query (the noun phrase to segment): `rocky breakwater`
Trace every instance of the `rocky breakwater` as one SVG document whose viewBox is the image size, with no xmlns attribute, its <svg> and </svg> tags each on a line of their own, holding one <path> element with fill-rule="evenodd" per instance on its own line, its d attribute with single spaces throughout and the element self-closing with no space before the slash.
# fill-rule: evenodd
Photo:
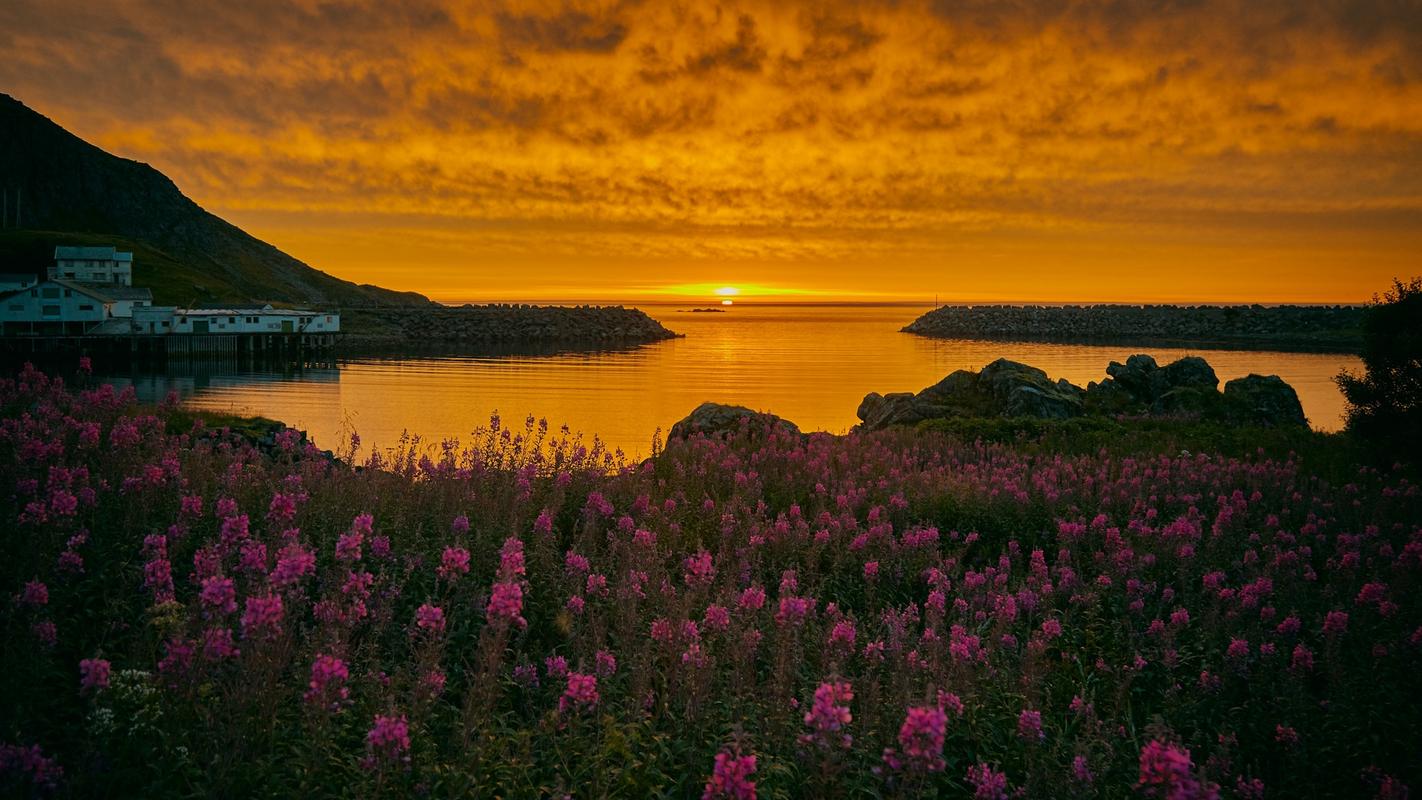
<svg viewBox="0 0 1422 800">
<path fill-rule="evenodd" d="M 520 304 L 467 305 L 456 307 L 438 306 L 415 309 L 393 308 L 351 310 L 343 312 L 342 323 L 347 345 L 484 344 L 529 344 L 546 343 L 600 345 L 621 345 L 660 341 L 680 336 L 640 310 L 618 306 L 544 306 Z"/>
<path fill-rule="evenodd" d="M 1041 369 L 1005 359 L 996 360 L 977 372 L 959 370 L 918 393 L 868 394 L 857 409 L 862 429 L 877 430 L 896 425 L 912 425 L 928 420 L 955 417 L 1023 417 L 1065 419 L 1082 416 L 1175 416 L 1219 421 L 1230 424 L 1276 426 L 1308 424 L 1295 390 L 1277 376 L 1251 375 L 1226 382 L 1222 393 L 1214 369 L 1201 357 L 1186 357 L 1162 367 L 1150 355 L 1134 355 L 1123 364 L 1113 361 L 1106 367 L 1107 378 L 1083 388 L 1062 379 L 1053 382 Z"/>
<path fill-rule="evenodd" d="M 1361 343 L 1361 306 L 1257 306 L 1093 305 L 1046 306 L 982 305 L 978 306 L 944 306 L 926 313 L 901 330 L 910 333 L 937 338 L 1076 342 L 1121 341 L 1191 344 L 1221 347 L 1279 347 L 1338 352 L 1356 352 Z"/>
</svg>

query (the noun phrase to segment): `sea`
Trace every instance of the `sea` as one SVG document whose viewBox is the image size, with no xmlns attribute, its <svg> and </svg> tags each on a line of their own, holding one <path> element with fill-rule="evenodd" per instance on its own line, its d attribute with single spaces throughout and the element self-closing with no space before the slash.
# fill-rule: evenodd
<svg viewBox="0 0 1422 800">
<path fill-rule="evenodd" d="M 435 447 L 445 440 L 463 440 L 497 414 L 503 425 L 521 428 L 528 416 L 594 438 L 631 459 L 650 454 L 654 438 L 704 401 L 737 404 L 774 413 L 809 431 L 847 432 L 857 422 L 856 409 L 867 392 L 919 391 L 958 369 L 978 369 L 999 357 L 1024 362 L 1080 385 L 1105 378 L 1108 362 L 1147 352 L 1162 364 L 1186 355 L 1204 356 L 1223 382 L 1250 373 L 1277 374 L 1296 389 L 1312 426 L 1328 432 L 1340 428 L 1345 404 L 1332 379 L 1343 369 L 1361 370 L 1356 355 L 1105 344 L 1100 345 L 928 339 L 899 330 L 933 306 L 898 304 L 808 305 L 741 303 L 717 312 L 698 313 L 683 305 L 637 305 L 683 338 L 617 349 L 464 350 L 456 353 L 342 358 L 301 368 L 243 368 L 211 362 L 170 364 L 162 373 L 134 371 L 102 376 L 118 386 L 134 385 L 141 400 L 156 402 L 174 392 L 191 408 L 276 419 L 306 431 L 320 447 L 341 451 L 357 432 L 364 452 L 395 447 L 403 437 L 419 437 L 422 446 Z"/>
</svg>

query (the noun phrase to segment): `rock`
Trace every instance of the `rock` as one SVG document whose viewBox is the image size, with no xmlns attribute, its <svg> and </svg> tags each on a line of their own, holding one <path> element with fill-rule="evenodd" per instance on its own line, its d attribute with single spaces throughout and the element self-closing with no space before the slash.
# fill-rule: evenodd
<svg viewBox="0 0 1422 800">
<path fill-rule="evenodd" d="M 1147 403 L 1152 402 L 1158 395 L 1163 393 L 1163 376 L 1158 375 L 1160 368 L 1152 356 L 1141 354 L 1129 356 L 1125 364 L 1113 361 L 1109 363 L 1106 370 L 1107 374 L 1138 402 Z"/>
<path fill-rule="evenodd" d="M 1082 389 L 1063 379 L 1054 382 L 1040 369 L 1002 358 L 989 364 L 977 373 L 960 369 L 919 393 L 868 394 L 857 408 L 862 430 L 876 430 L 895 425 L 913 425 L 927 420 L 960 417 L 1028 417 L 1044 419 L 1065 419 L 1088 414 L 1102 416 L 1173 415 L 1265 425 L 1306 424 L 1295 391 L 1276 376 L 1253 376 L 1229 382 L 1223 395 L 1218 389 L 1218 376 L 1202 357 L 1184 357 L 1162 368 L 1150 355 L 1138 354 L 1127 359 L 1125 363 L 1113 362 L 1106 368 L 1111 377 Z"/>
<path fill-rule="evenodd" d="M 1207 361 L 1197 356 L 1188 356 L 1171 363 L 1163 368 L 1166 380 L 1171 388 L 1196 388 L 1214 391 L 1218 389 L 1219 381 L 1217 375 Z"/>
<path fill-rule="evenodd" d="M 917 394 L 899 393 L 889 395 L 869 394 L 861 403 L 857 413 L 865 430 L 877 430 L 893 425 L 911 425 L 929 419 L 959 417 L 1024 416 L 1061 419 L 1082 414 L 1085 391 L 1064 381 L 1052 382 L 1041 369 L 1000 358 L 986 366 L 978 373 L 960 369 Z"/>
<path fill-rule="evenodd" d="M 755 411 L 746 407 L 708 402 L 700 405 L 686 417 L 674 424 L 669 433 L 668 440 L 686 439 L 698 434 L 709 436 L 718 436 L 746 431 L 756 435 L 765 435 L 772 432 L 800 435 L 800 431 L 796 425 L 773 414 Z"/>
<path fill-rule="evenodd" d="M 1251 374 L 1245 377 L 1232 380 L 1225 384 L 1223 395 L 1229 410 L 1239 421 L 1272 426 L 1294 425 L 1303 426 L 1308 424 L 1296 391 L 1276 375 L 1265 376 Z"/>
</svg>

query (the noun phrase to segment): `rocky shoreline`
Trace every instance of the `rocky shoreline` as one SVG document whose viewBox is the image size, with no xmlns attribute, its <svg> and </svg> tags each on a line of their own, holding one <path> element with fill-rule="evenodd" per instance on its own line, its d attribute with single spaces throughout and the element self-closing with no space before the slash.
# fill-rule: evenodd
<svg viewBox="0 0 1422 800">
<path fill-rule="evenodd" d="M 342 312 L 342 349 L 462 344 L 554 343 L 609 346 L 648 343 L 680 337 L 639 309 L 617 306 L 544 306 L 521 304 L 466 305 L 456 307 L 350 309 Z"/>
<path fill-rule="evenodd" d="M 1203 348 L 1272 348 L 1355 353 L 1361 344 L 1362 306 L 1257 306 L 1093 305 L 1043 306 L 985 305 L 969 306 L 951 305 L 931 310 L 900 330 L 932 338 L 1105 343 L 1187 344 Z"/>
<path fill-rule="evenodd" d="M 1253 374 L 1228 381 L 1221 392 L 1215 370 L 1203 359 L 1191 355 L 1161 367 L 1151 355 L 1139 354 L 1107 366 L 1105 379 L 1082 388 L 1062 379 L 1053 382 L 1042 369 L 1001 358 L 977 371 L 959 370 L 919 392 L 868 393 L 857 409 L 858 431 L 874 431 L 947 419 L 1029 418 L 1051 420 L 1096 417 L 1124 420 L 1150 418 L 1207 421 L 1224 425 L 1275 428 L 1304 428 L 1308 423 L 1296 391 L 1278 376 Z M 743 407 L 706 402 L 671 428 L 668 441 L 741 432 L 801 435 L 797 425 L 773 414 Z"/>
</svg>

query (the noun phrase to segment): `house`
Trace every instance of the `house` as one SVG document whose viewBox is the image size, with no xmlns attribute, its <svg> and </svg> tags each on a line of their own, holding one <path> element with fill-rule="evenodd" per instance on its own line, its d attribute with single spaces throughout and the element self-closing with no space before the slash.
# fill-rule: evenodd
<svg viewBox="0 0 1422 800">
<path fill-rule="evenodd" d="M 36 284 L 39 280 L 36 275 L 29 273 L 0 273 L 0 293 L 15 291 L 28 288 Z"/>
<path fill-rule="evenodd" d="M 26 288 L 0 294 L 0 325 L 5 335 L 75 335 L 96 332 L 102 326 L 106 331 L 114 326 L 105 324 L 111 320 L 131 318 L 135 308 L 151 306 L 152 296 L 149 289 L 114 284 L 110 285 L 83 283 L 62 279 L 50 279 Z"/>
<path fill-rule="evenodd" d="M 119 251 L 111 246 L 56 246 L 55 251 L 55 264 L 49 268 L 49 277 L 84 282 L 132 286 L 132 272 L 133 256 L 131 252 Z"/>
<path fill-rule="evenodd" d="M 334 333 L 339 332 L 339 314 L 273 308 L 268 304 L 260 307 L 249 306 L 212 308 L 195 308 L 151 307 L 134 310 L 131 328 L 133 333 L 148 334 L 226 334 Z"/>
</svg>

